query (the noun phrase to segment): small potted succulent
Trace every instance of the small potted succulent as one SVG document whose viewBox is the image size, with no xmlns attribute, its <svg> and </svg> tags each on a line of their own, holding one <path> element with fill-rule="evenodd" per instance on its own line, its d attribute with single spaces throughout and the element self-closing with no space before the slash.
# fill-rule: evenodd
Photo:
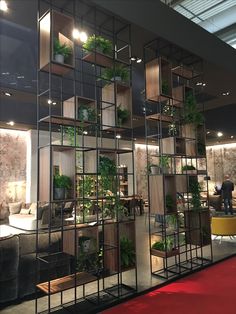
<svg viewBox="0 0 236 314">
<path fill-rule="evenodd" d="M 170 166 L 169 161 L 170 163 L 170 158 L 167 156 L 160 156 L 159 159 L 159 166 L 162 171 L 163 175 L 165 173 L 169 173 Z"/>
<path fill-rule="evenodd" d="M 54 60 L 59 63 L 65 63 L 66 60 L 71 53 L 72 55 L 72 48 L 64 43 L 65 44 L 61 44 L 59 40 L 56 38 L 54 41 L 54 50 L 53 48 L 54 56 Z"/>
</svg>

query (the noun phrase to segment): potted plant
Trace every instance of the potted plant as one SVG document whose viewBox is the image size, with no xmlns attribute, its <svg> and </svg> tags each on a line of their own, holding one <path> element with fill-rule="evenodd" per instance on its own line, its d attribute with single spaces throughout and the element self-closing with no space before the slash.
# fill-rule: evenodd
<svg viewBox="0 0 236 314">
<path fill-rule="evenodd" d="M 120 107 L 122 106 L 120 104 L 117 108 L 117 114 L 118 124 L 119 126 L 127 122 L 130 116 L 130 111 L 128 109 Z"/>
<path fill-rule="evenodd" d="M 107 192 L 108 191 L 114 192 L 114 180 L 117 170 L 115 161 L 105 156 L 100 156 L 99 163 L 98 171 L 100 174 L 100 181 L 102 188 L 102 190 Z"/>
<path fill-rule="evenodd" d="M 159 166 L 162 171 L 162 173 L 169 173 L 169 166 L 170 158 L 167 156 L 160 156 L 159 159 Z"/>
<path fill-rule="evenodd" d="M 121 268 L 125 269 L 126 268 L 131 267 L 135 265 L 135 248 L 133 242 L 126 237 L 124 236 L 120 238 L 120 254 Z"/>
<path fill-rule="evenodd" d="M 182 172 L 185 172 L 187 174 L 195 174 L 196 172 L 196 168 L 192 165 L 184 165 L 182 168 Z"/>
<path fill-rule="evenodd" d="M 107 68 L 103 71 L 102 76 L 101 76 L 103 80 L 110 81 L 116 81 L 126 83 L 129 81 L 129 70 L 125 67 L 124 66 L 119 64 L 115 64 L 115 66 L 111 68 Z"/>
<path fill-rule="evenodd" d="M 182 136 L 188 138 L 195 138 L 196 136 L 196 127 L 202 124 L 203 124 L 204 120 L 203 114 L 199 112 L 197 108 L 197 104 L 196 99 L 193 93 L 194 92 L 188 92 L 186 96 L 184 104 L 183 121 L 182 132 Z"/>
<path fill-rule="evenodd" d="M 154 175 L 161 173 L 160 172 L 160 166 L 155 164 L 150 164 L 149 167 L 149 172 Z"/>
<path fill-rule="evenodd" d="M 85 104 L 82 104 L 78 106 L 78 119 L 82 121 L 95 121 L 96 114 L 95 113 L 95 109 Z"/>
<path fill-rule="evenodd" d="M 192 194 L 191 203 L 193 210 L 200 210 L 201 208 L 201 197 L 200 193 L 201 191 L 201 187 L 198 181 L 196 180 L 191 180 L 189 186 L 189 192 Z"/>
<path fill-rule="evenodd" d="M 169 229 L 173 230 L 177 228 L 178 224 L 178 216 L 175 214 L 170 214 L 172 215 L 167 215 L 166 220 L 167 224 Z"/>
<path fill-rule="evenodd" d="M 165 203 L 167 211 L 172 211 L 174 208 L 174 202 L 173 197 L 169 194 L 167 194 L 165 198 Z"/>
<path fill-rule="evenodd" d="M 172 256 L 177 255 L 179 251 L 178 250 L 175 246 L 174 244 L 174 240 L 172 236 L 166 236 L 165 239 L 163 239 L 159 241 L 154 242 L 151 247 L 151 254 L 160 257 L 168 257 Z"/>
<path fill-rule="evenodd" d="M 88 52 L 95 51 L 95 50 L 100 53 L 111 56 L 112 55 L 113 45 L 111 41 L 102 37 L 103 36 L 97 36 L 94 34 L 92 35 L 91 35 L 83 45 L 83 49 Z"/>
<path fill-rule="evenodd" d="M 59 63 L 65 63 L 65 61 L 72 52 L 72 48 L 64 43 L 65 44 L 61 44 L 59 40 L 56 38 L 54 41 L 54 50 L 53 48 L 54 56 L 54 60 Z"/>
<path fill-rule="evenodd" d="M 54 194 L 54 199 L 57 200 L 61 200 L 66 198 L 67 196 L 68 191 L 71 189 L 72 185 L 72 181 L 69 176 L 63 175 L 58 175 L 55 175 L 53 180 Z"/>
</svg>

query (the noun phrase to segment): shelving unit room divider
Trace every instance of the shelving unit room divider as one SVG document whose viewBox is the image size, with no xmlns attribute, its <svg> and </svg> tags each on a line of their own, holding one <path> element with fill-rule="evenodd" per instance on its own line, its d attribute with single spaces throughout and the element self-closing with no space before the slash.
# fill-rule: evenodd
<svg viewBox="0 0 236 314">
<path fill-rule="evenodd" d="M 38 198 L 36 242 L 37 246 L 37 285 L 36 313 L 48 313 L 56 309 L 64 308 L 72 312 L 86 312 L 134 293 L 137 289 L 137 278 L 135 236 L 135 209 L 128 205 L 134 197 L 133 133 L 132 126 L 132 90 L 130 28 L 125 22 L 81 1 L 69 1 L 64 5 L 59 7 L 59 2 L 39 0 L 38 13 L 38 36 L 39 40 L 38 67 Z M 40 213 L 44 210 L 48 212 L 47 221 L 41 221 Z M 88 38 L 85 44 L 85 34 L 80 35 L 74 29 L 88 33 Z"/>
<path fill-rule="evenodd" d="M 209 207 L 207 201 L 207 197 L 202 198 L 202 193 L 208 194 L 208 182 L 203 178 L 207 178 L 207 168 L 205 144 L 205 126 L 196 100 L 195 89 L 196 85 L 202 78 L 202 60 L 195 56 L 173 45 L 162 39 L 158 38 L 144 46 L 145 70 L 145 119 L 149 196 L 149 236 L 151 273 L 165 279 L 178 276 L 204 266 L 212 262 L 212 251 Z M 153 145 L 157 147 L 153 154 Z"/>
</svg>

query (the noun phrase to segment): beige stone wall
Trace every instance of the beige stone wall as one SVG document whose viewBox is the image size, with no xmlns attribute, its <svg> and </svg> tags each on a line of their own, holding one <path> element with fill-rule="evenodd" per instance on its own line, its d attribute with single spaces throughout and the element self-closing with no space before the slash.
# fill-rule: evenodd
<svg viewBox="0 0 236 314">
<path fill-rule="evenodd" d="M 0 203 L 3 201 L 12 202 L 21 200 L 25 202 L 26 176 L 26 163 L 27 141 L 27 132 L 2 129 L 0 129 Z"/>
</svg>

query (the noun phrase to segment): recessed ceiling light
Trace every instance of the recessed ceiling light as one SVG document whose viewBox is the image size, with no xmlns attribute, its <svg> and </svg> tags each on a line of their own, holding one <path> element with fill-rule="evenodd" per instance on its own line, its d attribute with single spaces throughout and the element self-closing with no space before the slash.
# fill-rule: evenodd
<svg viewBox="0 0 236 314">
<path fill-rule="evenodd" d="M 223 133 L 221 132 L 217 132 L 217 136 L 220 137 L 224 136 L 223 135 Z"/>
<path fill-rule="evenodd" d="M 223 92 L 222 95 L 225 96 L 229 96 L 230 94 L 230 92 L 228 90 L 227 92 Z"/>
<path fill-rule="evenodd" d="M 231 139 L 235 138 L 233 137 L 235 136 L 230 136 Z"/>
<path fill-rule="evenodd" d="M 133 56 L 133 57 L 130 58 L 131 61 L 136 61 L 137 58 Z"/>
<path fill-rule="evenodd" d="M 9 9 L 8 8 L 7 4 L 5 0 L 0 0 L 0 10 L 5 12 Z"/>
<path fill-rule="evenodd" d="M 14 126 L 15 122 L 14 124 L 14 121 L 10 121 L 6 123 L 7 125 Z"/>
<path fill-rule="evenodd" d="M 137 63 L 141 63 L 142 61 L 141 57 L 140 59 L 139 57 L 136 61 Z"/>
<path fill-rule="evenodd" d="M 8 92 L 3 92 L 4 95 L 9 97 L 13 95 L 12 94 Z"/>
<path fill-rule="evenodd" d="M 88 131 L 83 131 L 83 134 L 86 135 L 88 134 Z"/>
<path fill-rule="evenodd" d="M 116 137 L 118 139 L 122 138 L 121 137 L 121 135 L 117 134 Z"/>
<path fill-rule="evenodd" d="M 205 87 L 206 85 L 206 83 L 203 83 L 202 86 Z"/>
<path fill-rule="evenodd" d="M 2 75 L 9 75 L 11 73 L 7 72 L 2 72 Z"/>
<path fill-rule="evenodd" d="M 207 134 L 210 134 L 210 131 L 207 131 Z"/>
<path fill-rule="evenodd" d="M 24 78 L 23 74 L 22 76 L 17 76 L 17 79 L 24 79 Z"/>
<path fill-rule="evenodd" d="M 52 105 L 52 100 L 48 99 L 47 103 L 50 105 L 51 103 Z"/>
</svg>

